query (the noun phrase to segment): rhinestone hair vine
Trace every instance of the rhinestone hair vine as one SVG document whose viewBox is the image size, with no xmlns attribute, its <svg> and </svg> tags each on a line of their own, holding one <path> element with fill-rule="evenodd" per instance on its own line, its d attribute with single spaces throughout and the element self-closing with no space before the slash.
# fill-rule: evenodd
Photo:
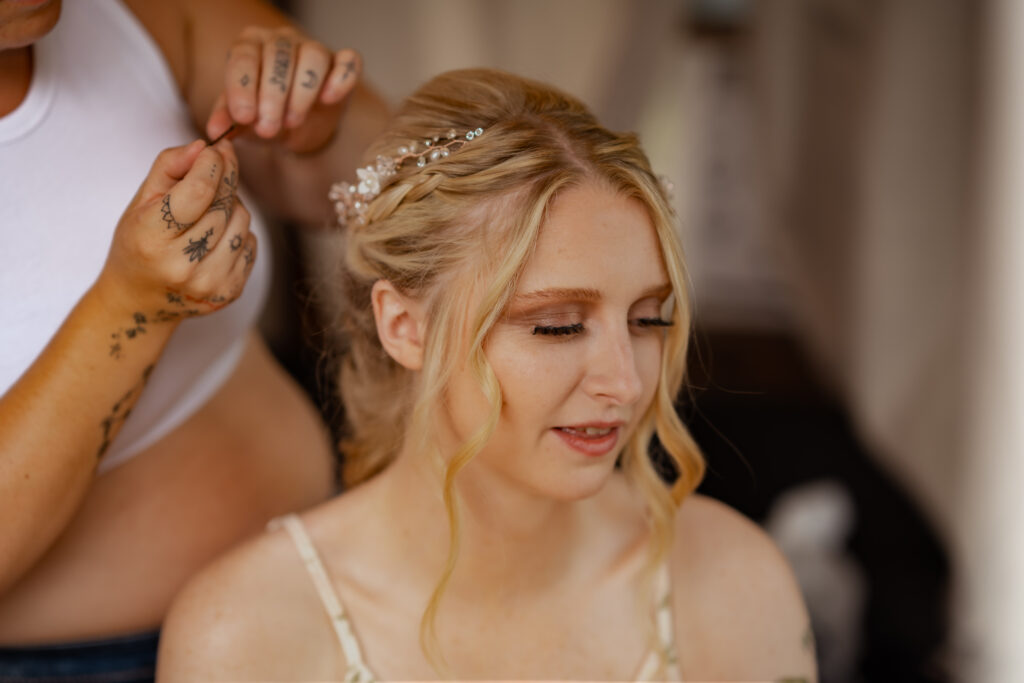
<svg viewBox="0 0 1024 683">
<path fill-rule="evenodd" d="M 413 162 L 421 169 L 431 162 L 448 157 L 450 153 L 483 134 L 483 128 L 477 128 L 460 135 L 454 129 L 450 129 L 444 134 L 398 147 L 396 155 L 391 157 L 378 155 L 374 164 L 356 170 L 358 180 L 356 184 L 345 181 L 334 184 L 329 193 L 329 199 L 333 201 L 339 226 L 345 227 L 351 222 L 364 226 L 369 203 L 381 193 L 381 187 L 406 163 Z"/>
</svg>

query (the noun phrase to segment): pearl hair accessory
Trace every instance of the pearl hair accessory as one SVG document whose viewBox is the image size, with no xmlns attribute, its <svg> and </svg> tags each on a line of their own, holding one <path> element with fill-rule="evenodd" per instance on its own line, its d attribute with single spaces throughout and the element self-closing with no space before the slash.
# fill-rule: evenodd
<svg viewBox="0 0 1024 683">
<path fill-rule="evenodd" d="M 377 156 L 374 164 L 357 170 L 358 183 L 340 182 L 333 185 L 328 196 L 334 203 L 339 226 L 344 227 L 351 221 L 364 226 L 369 203 L 378 196 L 385 181 L 397 174 L 397 170 L 407 162 L 415 160 L 416 166 L 422 168 L 431 162 L 448 157 L 451 152 L 484 133 L 483 128 L 477 128 L 459 136 L 454 129 L 450 129 L 443 135 L 437 135 L 420 143 L 415 142 L 398 147 L 396 156 L 390 157 L 382 155 Z"/>
</svg>

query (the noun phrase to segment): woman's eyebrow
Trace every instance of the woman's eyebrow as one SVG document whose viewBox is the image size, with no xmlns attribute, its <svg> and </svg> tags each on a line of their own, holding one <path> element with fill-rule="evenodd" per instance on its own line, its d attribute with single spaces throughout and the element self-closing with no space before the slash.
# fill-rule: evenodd
<svg viewBox="0 0 1024 683">
<path fill-rule="evenodd" d="M 600 300 L 602 296 L 600 290 L 589 288 L 550 288 L 516 295 L 515 300 L 517 304 L 527 304 L 569 300 L 591 302 Z"/>
<path fill-rule="evenodd" d="M 548 288 L 515 295 L 515 304 L 530 304 L 560 301 L 598 302 L 603 298 L 600 290 L 592 288 Z M 645 289 L 637 298 L 642 299 L 650 297 L 664 298 L 673 292 L 671 283 L 662 283 Z"/>
</svg>

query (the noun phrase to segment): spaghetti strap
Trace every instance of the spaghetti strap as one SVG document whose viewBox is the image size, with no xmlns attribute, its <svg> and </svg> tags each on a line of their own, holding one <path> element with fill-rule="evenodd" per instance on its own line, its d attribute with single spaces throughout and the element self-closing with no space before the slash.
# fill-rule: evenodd
<svg viewBox="0 0 1024 683">
<path fill-rule="evenodd" d="M 311 578 L 336 634 L 346 660 L 346 672 L 344 680 L 348 683 L 372 683 L 375 678 L 364 662 L 360 646 L 351 628 L 351 624 L 331 583 L 324 566 L 300 518 L 294 513 L 273 520 L 267 525 L 270 530 L 282 527 L 288 532 Z"/>
<path fill-rule="evenodd" d="M 675 640 L 671 599 L 671 584 L 667 558 L 659 567 L 655 576 L 655 593 L 656 597 L 655 616 L 655 623 L 658 641 L 657 648 L 651 650 L 644 661 L 636 678 L 637 681 L 648 681 L 660 671 L 664 680 L 677 681 L 682 680 L 678 666 L 678 658 Z"/>
</svg>

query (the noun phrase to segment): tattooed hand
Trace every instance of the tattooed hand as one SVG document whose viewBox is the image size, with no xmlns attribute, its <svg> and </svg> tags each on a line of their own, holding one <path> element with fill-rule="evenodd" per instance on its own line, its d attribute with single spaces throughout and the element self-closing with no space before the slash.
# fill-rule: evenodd
<svg viewBox="0 0 1024 683">
<path fill-rule="evenodd" d="M 240 296 L 256 255 L 256 237 L 249 232 L 249 214 L 235 195 L 238 183 L 237 159 L 230 142 L 224 140 L 211 148 L 198 140 L 186 146 L 168 149 L 160 153 L 142 185 L 118 224 L 107 260 L 99 277 L 112 286 L 106 290 L 119 292 L 121 300 L 112 303 L 130 310 L 134 321 L 141 325 L 170 322 L 215 311 Z M 130 338 L 134 327 L 123 331 Z"/>
<path fill-rule="evenodd" d="M 207 134 L 213 139 L 226 131 L 233 122 L 247 126 L 252 124 L 252 131 L 258 138 L 279 140 L 289 149 L 296 152 L 316 151 L 330 141 L 336 131 L 344 100 L 354 87 L 361 69 L 361 61 L 356 51 L 345 49 L 332 54 L 325 46 L 300 34 L 292 28 L 270 29 L 251 27 L 243 31 L 230 50 L 225 75 L 225 90 L 215 103 L 207 124 Z"/>
</svg>

